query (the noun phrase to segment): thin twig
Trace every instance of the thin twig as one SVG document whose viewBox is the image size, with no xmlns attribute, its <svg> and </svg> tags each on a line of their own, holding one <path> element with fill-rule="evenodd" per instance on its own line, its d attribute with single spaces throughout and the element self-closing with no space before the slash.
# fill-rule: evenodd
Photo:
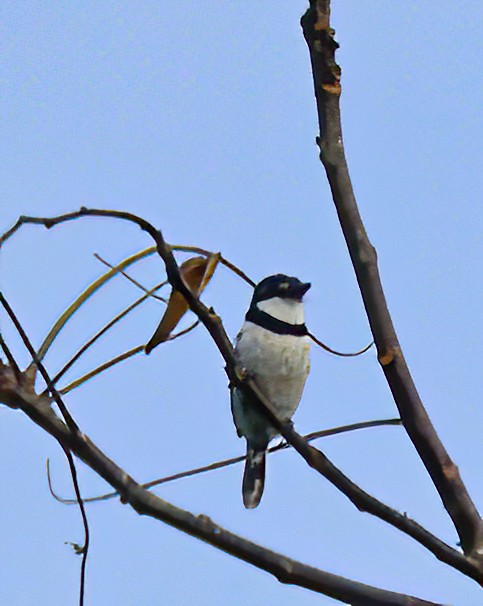
<svg viewBox="0 0 483 606">
<path fill-rule="evenodd" d="M 219 262 L 224 265 L 234 273 L 240 277 L 251 286 L 255 288 L 256 283 L 249 277 L 238 267 L 234 264 L 229 261 L 219 252 Z M 180 245 L 168 245 L 171 250 L 183 252 L 191 252 L 202 255 L 208 257 L 212 256 L 214 253 L 199 247 Z"/>
<path fill-rule="evenodd" d="M 92 295 L 107 282 L 114 277 L 123 269 L 149 255 L 151 252 L 143 250 L 127 258 L 117 266 L 104 274 L 91 283 L 60 316 L 54 324 L 41 345 L 37 353 L 38 358 L 41 362 L 55 339 L 63 328 L 67 322 Z"/>
<path fill-rule="evenodd" d="M 147 489 L 173 481 L 226 467 L 246 460 L 246 456 L 242 455 L 213 463 L 205 466 L 199 467 L 186 471 L 180 472 L 141 484 L 142 487 Z M 387 419 L 355 423 L 310 433 L 303 437 L 308 442 L 316 439 L 361 429 L 383 426 L 394 426 L 401 425 L 400 419 Z M 76 500 L 67 498 L 61 497 L 54 491 L 51 479 L 49 462 L 47 459 L 47 476 L 49 489 L 53 497 L 58 501 L 64 504 L 69 505 L 76 504 Z M 118 492 L 110 492 L 94 497 L 84 498 L 84 503 L 89 503 L 108 500 L 118 496 Z M 267 453 L 272 453 L 289 448 L 290 446 L 287 442 L 283 441 L 267 450 Z"/>
<path fill-rule="evenodd" d="M 167 300 L 164 298 L 155 294 L 152 290 L 145 287 L 123 270 L 119 269 L 119 273 L 132 283 L 151 297 L 164 303 L 167 303 Z M 100 256 L 98 253 L 94 253 L 94 257 L 106 266 L 113 270 L 117 268 L 111 264 Z M 162 283 L 166 284 L 167 282 Z"/>
<path fill-rule="evenodd" d="M 196 328 L 200 323 L 200 320 L 198 319 L 186 328 L 181 330 L 176 333 L 170 334 L 168 338 L 167 338 L 165 342 L 172 341 L 190 332 Z"/>
<path fill-rule="evenodd" d="M 368 351 L 374 344 L 373 340 L 365 347 L 358 351 L 349 353 L 345 353 L 339 352 L 331 348 L 325 344 L 312 334 L 313 333 L 308 332 L 308 337 L 314 341 L 318 345 L 323 349 L 328 352 L 337 356 L 344 357 L 353 357 L 361 355 Z"/>
<path fill-rule="evenodd" d="M 80 578 L 79 603 L 79 606 L 83 606 L 84 602 L 85 590 L 86 566 L 90 542 L 90 533 L 87 516 L 80 491 L 76 467 L 71 453 L 63 443 L 59 442 L 67 458 L 75 492 L 81 515 L 84 529 L 84 543 L 79 552 L 82 554 Z"/>
<path fill-rule="evenodd" d="M 23 376 L 21 371 L 7 344 L 3 338 L 3 337 L 0 331 L 0 346 L 4 353 L 8 362 L 14 373 L 16 379 L 19 384 L 23 381 Z"/>
<path fill-rule="evenodd" d="M 256 283 L 250 278 L 239 268 L 220 254 L 220 262 L 240 277 L 252 287 L 256 286 Z M 184 245 L 170 245 L 170 249 L 174 251 L 187 252 L 191 252 L 209 257 L 213 254 L 212 252 L 202 248 Z M 27 217 L 21 216 L 15 224 L 0 237 L 0 247 L 24 224 L 31 221 L 26 221 L 23 219 L 30 219 L 33 217 Z M 156 247 L 150 247 L 141 252 L 146 256 L 152 254 L 156 251 Z"/>
<path fill-rule="evenodd" d="M 74 389 L 101 373 L 119 363 L 135 355 L 144 351 L 146 345 L 142 344 L 134 347 L 105 362 L 67 385 L 58 391 L 63 395 L 65 395 Z M 166 340 L 166 342 L 171 341 L 190 332 L 199 325 L 199 319 L 186 328 L 169 336 Z"/>
<path fill-rule="evenodd" d="M 118 314 L 102 328 L 78 350 L 64 366 L 59 371 L 52 380 L 55 385 L 60 379 L 84 353 L 104 334 L 125 316 L 136 308 L 152 295 L 151 294 L 158 290 L 162 287 L 167 284 L 167 280 L 158 284 L 147 292 Z"/>
<path fill-rule="evenodd" d="M 82 439 L 82 434 L 78 426 L 70 414 L 67 408 L 51 380 L 45 368 L 39 359 L 29 339 L 16 315 L 1 291 L 0 294 L 0 301 L 18 332 L 24 344 L 32 357 L 33 361 L 39 370 L 48 388 L 60 411 L 71 434 Z M 84 505 L 81 496 L 75 464 L 71 453 L 64 441 L 57 439 L 67 459 L 78 504 L 84 528 L 84 544 L 81 550 L 82 554 L 80 577 L 79 606 L 83 606 L 84 602 L 85 588 L 85 578 L 87 558 L 89 549 L 90 535 L 88 521 Z"/>
<path fill-rule="evenodd" d="M 65 395 L 74 389 L 78 387 L 90 379 L 111 367 L 143 351 L 144 349 L 144 345 L 139 345 L 130 349 L 100 365 L 67 385 L 59 390 L 59 394 Z"/>
<path fill-rule="evenodd" d="M 79 427 L 73 418 L 52 384 L 52 383 L 46 370 L 37 355 L 26 333 L 16 315 L 1 291 L 0 293 L 0 301 L 15 327 L 32 358 L 33 362 L 38 368 L 49 390 L 56 401 L 67 425 L 73 433 L 80 433 Z M 54 397 L 56 393 L 58 397 Z"/>
</svg>

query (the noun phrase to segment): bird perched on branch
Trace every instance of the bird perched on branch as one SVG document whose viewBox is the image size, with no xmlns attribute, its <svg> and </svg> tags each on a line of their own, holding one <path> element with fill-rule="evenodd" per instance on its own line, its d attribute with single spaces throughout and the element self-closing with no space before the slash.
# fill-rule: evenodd
<svg viewBox="0 0 483 606">
<path fill-rule="evenodd" d="M 263 279 L 255 288 L 250 306 L 243 325 L 236 339 L 235 351 L 236 360 L 271 403 L 279 417 L 284 420 L 290 419 L 298 406 L 309 370 L 309 340 L 304 320 L 303 297 L 312 284 L 282 274 L 276 274 Z M 269 443 L 279 432 L 268 420 L 260 404 L 252 399 L 239 388 L 232 386 L 231 391 L 231 407 L 234 421 L 239 437 L 245 437 L 247 442 L 247 454 L 242 488 L 243 502 L 246 508 L 254 508 L 258 506 L 263 492 L 265 475 L 265 454 Z"/>
</svg>

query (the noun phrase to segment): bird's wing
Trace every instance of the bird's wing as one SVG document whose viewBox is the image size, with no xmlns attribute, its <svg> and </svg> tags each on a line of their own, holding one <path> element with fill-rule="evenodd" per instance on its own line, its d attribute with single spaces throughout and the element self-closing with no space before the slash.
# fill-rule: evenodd
<svg viewBox="0 0 483 606">
<path fill-rule="evenodd" d="M 238 437 L 244 436 L 238 423 L 237 418 L 240 414 L 243 409 L 243 393 L 237 387 L 232 387 L 230 392 L 230 396 L 231 410 Z"/>
</svg>

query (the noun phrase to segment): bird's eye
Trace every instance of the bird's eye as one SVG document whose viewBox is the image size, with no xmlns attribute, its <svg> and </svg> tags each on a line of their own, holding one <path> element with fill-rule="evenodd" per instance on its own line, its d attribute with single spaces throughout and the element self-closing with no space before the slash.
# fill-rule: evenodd
<svg viewBox="0 0 483 606">
<path fill-rule="evenodd" d="M 279 290 L 283 291 L 287 291 L 289 287 L 289 283 L 288 282 L 284 282 L 279 285 Z"/>
</svg>

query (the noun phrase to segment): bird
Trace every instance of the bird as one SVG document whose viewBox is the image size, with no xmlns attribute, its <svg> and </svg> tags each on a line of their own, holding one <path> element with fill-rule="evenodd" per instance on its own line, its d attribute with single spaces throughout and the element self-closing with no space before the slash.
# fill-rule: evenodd
<svg viewBox="0 0 483 606">
<path fill-rule="evenodd" d="M 256 385 L 271 403 L 279 418 L 286 421 L 291 418 L 298 406 L 310 368 L 309 352 L 310 342 L 305 324 L 303 297 L 312 284 L 284 274 L 275 274 L 265 278 L 256 285 L 244 322 L 235 340 L 234 356 L 237 363 L 246 375 L 255 381 Z M 231 409 L 238 436 L 246 439 L 247 451 L 242 486 L 243 505 L 248 509 L 256 508 L 260 502 L 264 488 L 266 452 L 269 442 L 280 433 L 269 421 L 256 401 L 236 385 L 231 385 Z"/>
</svg>

